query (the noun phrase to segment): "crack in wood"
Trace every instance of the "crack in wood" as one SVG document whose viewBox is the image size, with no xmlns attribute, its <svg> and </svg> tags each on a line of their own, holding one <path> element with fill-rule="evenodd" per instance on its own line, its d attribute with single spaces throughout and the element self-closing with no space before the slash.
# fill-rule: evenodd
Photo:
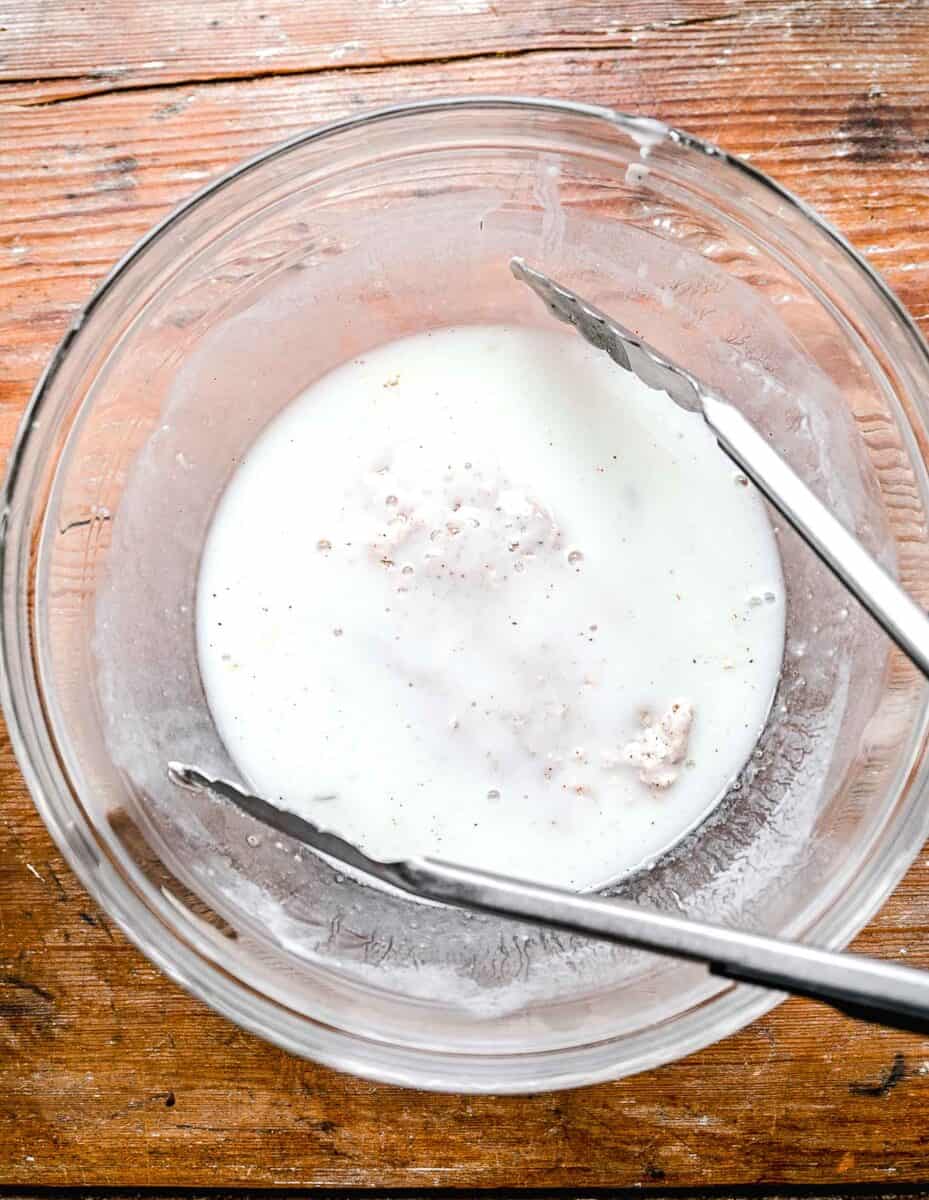
<svg viewBox="0 0 929 1200">
<path fill-rule="evenodd" d="M 185 87 L 210 87 L 230 84 L 253 83 L 268 79 L 325 75 L 378 73 L 388 70 L 476 61 L 518 59 L 541 53 L 578 53 L 626 49 L 626 45 L 603 42 L 596 45 L 578 45 L 554 47 L 538 47 L 522 50 L 470 52 L 439 57 L 409 58 L 381 63 L 365 63 L 270 69 L 236 74 L 182 78 L 170 81 L 127 83 L 43 99 L 14 101 L 14 107 L 29 108 L 49 108 L 96 98 L 116 96 L 124 94 L 172 90 Z M 51 79 L 34 81 L 38 84 L 55 81 Z"/>
<path fill-rule="evenodd" d="M 0 985 L 7 986 L 30 994 L 50 1004 L 54 1004 L 54 998 L 52 994 L 38 985 L 15 974 L 8 974 L 0 978 Z"/>
<path fill-rule="evenodd" d="M 906 1064 L 904 1055 L 898 1052 L 894 1056 L 891 1066 L 883 1072 L 878 1080 L 874 1082 L 860 1083 L 856 1082 L 849 1085 L 850 1094 L 858 1096 L 884 1098 L 906 1077 Z"/>
</svg>

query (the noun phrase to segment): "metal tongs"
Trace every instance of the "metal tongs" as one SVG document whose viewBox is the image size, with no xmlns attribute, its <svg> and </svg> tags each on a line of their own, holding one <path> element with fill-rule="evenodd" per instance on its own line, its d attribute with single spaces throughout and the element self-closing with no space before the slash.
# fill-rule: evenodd
<svg viewBox="0 0 929 1200">
<path fill-rule="evenodd" d="M 632 903 L 570 892 L 423 857 L 394 862 L 373 860 L 352 843 L 223 780 L 210 777 L 194 767 L 172 762 L 167 771 L 175 784 L 225 799 L 260 822 L 365 875 L 422 898 L 510 917 L 705 964 L 712 974 L 727 979 L 813 998 L 855 1017 L 918 1033 L 929 1033 L 929 973 L 850 953 L 832 952 L 646 909 Z M 556 317 L 571 324 L 591 344 L 607 352 L 614 361 L 688 411 L 701 413 L 723 450 L 758 487 L 928 679 L 929 675 L 929 618 L 812 493 L 769 444 L 739 412 L 610 317 L 516 257 L 510 263 L 513 275 L 533 289 Z"/>
</svg>

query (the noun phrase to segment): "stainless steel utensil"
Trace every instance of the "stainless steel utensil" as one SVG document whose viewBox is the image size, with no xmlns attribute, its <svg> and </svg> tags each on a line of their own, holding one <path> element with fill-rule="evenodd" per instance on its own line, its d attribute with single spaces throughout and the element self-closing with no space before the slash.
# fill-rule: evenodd
<svg viewBox="0 0 929 1200">
<path fill-rule="evenodd" d="M 705 964 L 712 975 L 816 999 L 857 1018 L 920 1033 L 929 1033 L 929 973 L 853 954 L 830 952 L 786 941 L 649 910 L 628 902 L 578 894 L 427 858 L 385 862 L 367 856 L 353 844 L 224 780 L 210 777 L 193 766 L 171 762 L 167 774 L 178 786 L 220 797 L 271 828 L 367 876 L 417 896 L 465 908 L 489 912 Z"/>
<path fill-rule="evenodd" d="M 706 964 L 712 975 L 814 998 L 855 1017 L 922 1033 L 929 1033 L 929 973 L 849 953 L 837 953 L 642 908 L 627 902 L 583 895 L 426 858 L 384 862 L 368 857 L 356 845 L 223 780 L 212 778 L 193 767 L 173 762 L 167 770 L 175 784 L 221 797 L 263 823 L 369 877 L 424 898 L 519 919 Z M 534 289 L 556 317 L 573 325 L 589 343 L 607 352 L 615 362 L 687 410 L 702 414 L 721 446 L 929 679 L 929 618 L 814 495 L 770 445 L 736 409 L 603 312 L 516 257 L 510 265 L 515 277 Z"/>
<path fill-rule="evenodd" d="M 707 390 L 692 374 L 668 360 L 637 336 L 585 300 L 515 257 L 510 264 L 514 276 L 534 290 L 557 318 L 572 325 L 586 341 L 609 354 L 617 364 L 635 374 L 650 387 L 666 392 L 672 400 L 687 411 L 700 413 L 714 433 L 721 448 L 757 486 L 925 676 L 929 679 L 929 618 L 799 478 L 762 435 L 732 405 Z"/>
</svg>

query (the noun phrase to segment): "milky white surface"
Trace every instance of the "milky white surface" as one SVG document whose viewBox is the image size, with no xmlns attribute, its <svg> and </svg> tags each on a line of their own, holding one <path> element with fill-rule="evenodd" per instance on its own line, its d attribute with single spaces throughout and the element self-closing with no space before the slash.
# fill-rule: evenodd
<svg viewBox="0 0 929 1200">
<path fill-rule="evenodd" d="M 379 858 L 426 854 L 572 888 L 599 885 L 655 857 L 709 812 L 748 758 L 765 721 L 780 667 L 784 630 L 783 588 L 775 542 L 762 502 L 721 453 L 699 417 L 685 413 L 566 331 L 472 325 L 422 334 L 381 347 L 319 380 L 272 423 L 246 455 L 220 502 L 204 551 L 198 594 L 199 659 L 210 707 L 229 752 L 255 791 L 348 837 Z M 623 750 L 678 700 L 693 708 L 685 755 L 672 786 L 649 787 Z"/>
</svg>

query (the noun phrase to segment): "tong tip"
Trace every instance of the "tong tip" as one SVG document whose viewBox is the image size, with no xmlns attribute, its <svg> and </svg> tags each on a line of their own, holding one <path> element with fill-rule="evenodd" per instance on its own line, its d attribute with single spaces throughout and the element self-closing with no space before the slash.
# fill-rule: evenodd
<svg viewBox="0 0 929 1200">
<path fill-rule="evenodd" d="M 589 302 L 527 263 L 522 257 L 515 256 L 510 259 L 510 270 L 514 277 L 531 288 L 546 305 L 552 315 L 573 327 L 592 346 L 607 353 L 616 364 L 635 375 L 650 387 L 667 393 L 675 403 L 687 411 L 703 412 L 703 390 L 692 375 L 663 356 L 641 338 Z"/>
</svg>

